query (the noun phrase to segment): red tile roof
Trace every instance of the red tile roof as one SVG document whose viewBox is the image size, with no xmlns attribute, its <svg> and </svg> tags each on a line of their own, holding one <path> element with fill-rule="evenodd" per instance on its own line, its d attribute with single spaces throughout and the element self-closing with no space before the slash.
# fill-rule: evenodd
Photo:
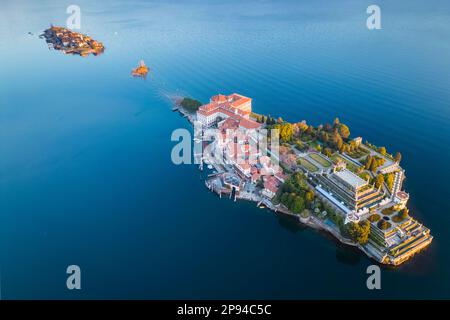
<svg viewBox="0 0 450 320">
<path fill-rule="evenodd" d="M 228 118 L 223 122 L 219 128 L 221 130 L 225 131 L 229 129 L 237 129 L 239 126 L 239 121 L 235 119 L 230 117 L 231 118 Z"/>
<path fill-rule="evenodd" d="M 251 179 L 253 182 L 259 180 L 261 176 L 259 173 L 255 172 L 254 174 L 253 172 Z"/>
<path fill-rule="evenodd" d="M 403 191 L 398 191 L 396 195 L 399 199 L 403 200 L 407 200 L 409 198 L 409 194 Z"/>
<path fill-rule="evenodd" d="M 204 116 L 209 116 L 219 112 L 238 121 L 240 126 L 246 129 L 256 129 L 261 127 L 261 124 L 258 123 L 248 118 L 248 117 L 251 112 L 251 107 L 245 107 L 241 108 L 242 105 L 246 103 L 251 102 L 251 98 L 247 97 L 234 93 L 228 96 L 220 94 L 212 97 L 210 103 L 203 105 L 199 108 L 198 113 Z"/>
<path fill-rule="evenodd" d="M 272 192 L 272 193 L 276 193 L 278 190 L 279 182 L 275 177 L 271 176 L 269 177 L 267 177 L 264 183 L 264 188 Z"/>
<path fill-rule="evenodd" d="M 251 98 L 246 97 L 235 93 L 232 94 L 228 96 L 228 100 L 230 101 L 232 106 L 237 107 L 241 106 L 241 105 L 246 103 L 251 102 Z"/>
<path fill-rule="evenodd" d="M 226 96 L 221 94 L 219 94 L 217 95 L 212 97 L 211 100 L 211 101 L 218 102 L 226 102 L 228 100 Z"/>
<path fill-rule="evenodd" d="M 261 124 L 252 120 L 244 118 L 241 118 L 240 122 L 240 126 L 245 128 L 248 129 L 257 129 L 261 127 Z"/>
</svg>

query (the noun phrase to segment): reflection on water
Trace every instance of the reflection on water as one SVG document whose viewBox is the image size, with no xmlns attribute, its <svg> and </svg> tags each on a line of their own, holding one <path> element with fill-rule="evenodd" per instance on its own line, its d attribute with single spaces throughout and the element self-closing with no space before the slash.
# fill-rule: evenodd
<svg viewBox="0 0 450 320">
<path fill-rule="evenodd" d="M 307 227 L 301 224 L 296 218 L 286 215 L 279 214 L 278 216 L 277 214 L 278 223 L 283 229 L 295 234 L 299 232 L 303 232 Z"/>
<path fill-rule="evenodd" d="M 349 248 L 349 247 L 342 244 L 337 244 L 336 247 L 336 260 L 340 263 L 347 264 L 345 265 L 355 266 L 359 264 L 362 258 L 363 253 L 357 249 L 355 248 Z"/>
</svg>

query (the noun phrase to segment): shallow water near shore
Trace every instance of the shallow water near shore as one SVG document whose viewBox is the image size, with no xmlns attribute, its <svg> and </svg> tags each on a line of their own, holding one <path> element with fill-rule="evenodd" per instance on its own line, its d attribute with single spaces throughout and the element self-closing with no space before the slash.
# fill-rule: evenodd
<svg viewBox="0 0 450 320">
<path fill-rule="evenodd" d="M 67 7 L 58 1 L 12 2 L 3 5 L 0 15 L 0 274 L 2 299 L 53 298 L 298 298 L 302 299 L 339 298 L 450 298 L 449 202 L 450 120 L 450 29 L 448 25 L 450 6 L 446 1 L 408 2 L 408 7 L 381 0 L 383 30 L 370 32 L 365 28 L 367 1 L 345 1 L 317 1 L 218 2 L 204 1 L 107 2 L 77 1 L 82 11 L 82 31 L 106 45 L 102 56 L 82 58 L 48 50 L 44 40 L 37 37 L 50 24 L 65 25 Z M 255 206 L 255 202 L 223 200 L 207 190 L 196 165 L 175 166 L 171 161 L 171 133 L 176 128 L 190 128 L 188 121 L 172 111 L 171 96 L 189 95 L 204 102 L 217 93 L 237 92 L 253 98 L 254 111 L 294 121 L 306 120 L 313 125 L 332 121 L 336 117 L 349 126 L 353 136 L 360 136 L 377 145 L 385 145 L 390 152 L 401 151 L 407 178 L 404 186 L 409 193 L 411 214 L 430 228 L 435 238 L 430 248 L 398 268 L 382 267 L 382 291 L 368 291 L 366 268 L 374 262 L 356 249 L 340 244 L 332 237 Z M 82 269 L 82 291 L 66 290 L 66 268 L 75 263 Z M 148 79 L 132 78 L 130 72 L 142 58 L 150 68 Z"/>
</svg>

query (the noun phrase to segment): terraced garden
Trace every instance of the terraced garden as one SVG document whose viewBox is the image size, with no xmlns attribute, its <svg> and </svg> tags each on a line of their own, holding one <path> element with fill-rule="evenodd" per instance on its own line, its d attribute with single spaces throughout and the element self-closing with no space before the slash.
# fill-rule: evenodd
<svg viewBox="0 0 450 320">
<path fill-rule="evenodd" d="M 301 158 L 299 159 L 298 159 L 297 163 L 307 169 L 308 171 L 313 172 L 317 172 L 319 170 L 316 166 L 306 159 L 305 158 Z"/>
<path fill-rule="evenodd" d="M 382 210 L 383 215 L 389 216 L 395 213 L 396 212 L 393 207 L 390 207 Z"/>
<path fill-rule="evenodd" d="M 349 152 L 346 154 L 354 159 L 358 159 L 369 154 L 370 153 L 366 150 L 361 148 L 356 150 Z"/>
<path fill-rule="evenodd" d="M 323 157 L 315 153 L 310 153 L 309 156 L 311 158 L 315 161 L 321 165 L 326 168 L 330 167 L 332 163 L 331 162 L 327 160 Z"/>
</svg>

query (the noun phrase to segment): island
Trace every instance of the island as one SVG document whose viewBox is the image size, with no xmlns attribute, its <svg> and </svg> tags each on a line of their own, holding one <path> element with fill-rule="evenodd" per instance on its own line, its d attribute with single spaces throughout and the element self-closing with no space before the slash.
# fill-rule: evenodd
<svg viewBox="0 0 450 320">
<path fill-rule="evenodd" d="M 66 54 L 78 55 L 85 57 L 91 54 L 96 56 L 104 52 L 104 47 L 102 43 L 91 38 L 92 37 L 75 32 L 63 27 L 51 26 L 50 28 L 45 30 L 43 34 L 39 37 L 45 38 L 48 45 L 50 49 L 59 50 Z"/>
<path fill-rule="evenodd" d="M 149 71 L 148 67 L 145 64 L 143 60 L 141 60 L 138 67 L 133 69 L 131 73 L 132 76 L 137 77 L 141 77 L 145 78 Z"/>
<path fill-rule="evenodd" d="M 382 264 L 398 266 L 431 244 L 433 237 L 429 229 L 411 216 L 407 204 L 410 196 L 402 188 L 406 172 L 400 165 L 402 155 L 398 152 L 394 155 L 387 152 L 385 146 L 378 147 L 359 137 L 351 138 L 349 128 L 337 118 L 332 123 L 316 126 L 308 125 L 306 121 L 291 123 L 280 118 L 257 114 L 252 111 L 252 99 L 235 93 L 229 95 L 217 94 L 206 105 L 190 98 L 178 100 L 175 110 L 180 111 L 200 132 L 200 138 L 196 137 L 197 141 L 209 147 L 199 155 L 199 168 L 204 171 L 204 164 L 212 171 L 205 181 L 206 187 L 220 196 L 226 196 L 232 199 L 243 199 L 256 202 L 258 206 L 265 206 L 278 214 L 289 215 L 306 225 L 330 233 L 340 242 L 358 248 L 371 258 Z M 280 142 L 277 152 L 268 148 L 262 151 L 254 148 L 255 133 L 263 129 L 275 132 L 276 136 L 267 135 L 268 140 L 276 139 Z M 219 133 L 214 140 L 205 137 L 209 129 L 214 129 Z M 212 157 L 218 154 L 224 157 L 221 162 Z"/>
</svg>

